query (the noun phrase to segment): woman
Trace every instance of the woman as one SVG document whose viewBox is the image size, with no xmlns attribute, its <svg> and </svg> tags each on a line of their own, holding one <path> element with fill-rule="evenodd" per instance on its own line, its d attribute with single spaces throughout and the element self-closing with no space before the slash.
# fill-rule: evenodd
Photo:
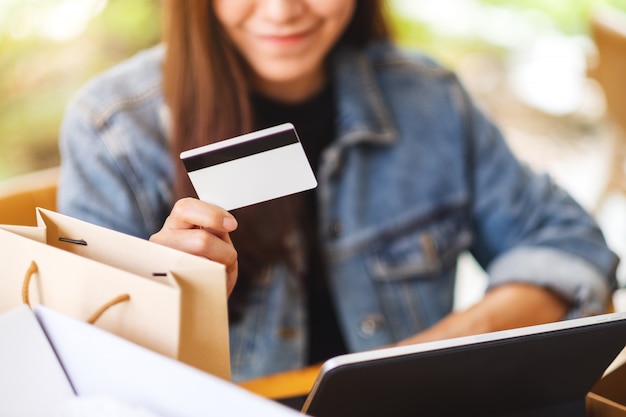
<svg viewBox="0 0 626 417">
<path fill-rule="evenodd" d="M 226 264 L 230 296 L 232 372 L 236 381 L 316 363 L 336 354 L 498 330 L 603 312 L 615 282 L 616 257 L 607 247 L 598 226 L 568 195 L 543 176 L 536 176 L 514 158 L 497 130 L 475 107 L 453 74 L 422 56 L 407 56 L 390 45 L 380 0 L 179 0 L 166 3 L 165 45 L 144 52 L 95 79 L 76 98 L 68 109 L 61 136 L 63 167 L 59 195 L 59 211 Z M 319 180 L 316 190 L 229 212 L 197 200 L 177 155 L 180 151 L 287 121 L 294 123 Z M 489 273 L 489 290 L 481 301 L 463 312 L 452 312 L 457 257 L 467 249 Z"/>
</svg>

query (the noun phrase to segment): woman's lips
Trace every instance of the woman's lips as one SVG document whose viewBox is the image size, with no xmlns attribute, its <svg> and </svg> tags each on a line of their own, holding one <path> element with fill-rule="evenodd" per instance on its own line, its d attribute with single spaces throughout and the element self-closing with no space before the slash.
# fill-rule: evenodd
<svg viewBox="0 0 626 417">
<path fill-rule="evenodd" d="M 289 46 L 296 45 L 310 37 L 314 31 L 314 29 L 309 29 L 311 30 L 307 30 L 286 34 L 265 34 L 257 35 L 258 39 L 262 42 L 268 44 L 278 46 Z"/>
</svg>

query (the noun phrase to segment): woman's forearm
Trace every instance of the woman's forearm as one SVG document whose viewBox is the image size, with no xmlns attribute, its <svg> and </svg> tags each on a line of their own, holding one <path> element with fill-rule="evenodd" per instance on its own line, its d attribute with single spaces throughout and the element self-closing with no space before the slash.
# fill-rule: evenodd
<svg viewBox="0 0 626 417">
<path fill-rule="evenodd" d="M 404 345 L 464 336 L 552 322 L 562 319 L 567 313 L 568 305 L 564 300 L 552 292 L 543 288 L 526 284 L 512 283 L 495 288 L 487 293 L 481 301 L 465 310 L 452 313 L 430 328 L 416 335 L 398 343 L 398 345 Z"/>
</svg>

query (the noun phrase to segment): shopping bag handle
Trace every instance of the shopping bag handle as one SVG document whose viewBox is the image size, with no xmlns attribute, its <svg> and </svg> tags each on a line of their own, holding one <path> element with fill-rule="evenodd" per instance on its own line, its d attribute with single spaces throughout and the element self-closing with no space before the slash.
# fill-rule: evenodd
<svg viewBox="0 0 626 417">
<path fill-rule="evenodd" d="M 130 300 L 130 294 L 121 294 L 103 305 L 99 308 L 87 319 L 87 323 L 94 324 L 108 309 L 117 304 Z M 34 274 L 38 271 L 38 267 L 35 261 L 32 260 L 25 274 L 22 287 L 22 302 L 32 308 L 29 295 L 30 282 Z"/>
<path fill-rule="evenodd" d="M 31 261 L 31 262 L 26 272 L 23 280 L 22 291 L 22 302 L 32 308 L 30 303 L 29 292 L 30 282 L 33 274 L 38 273 L 38 267 L 35 261 Z"/>
<path fill-rule="evenodd" d="M 106 303 L 93 313 L 86 321 L 90 324 L 94 324 L 101 316 L 104 313 L 111 307 L 122 302 L 129 301 L 130 299 L 130 294 L 121 294 Z"/>
</svg>

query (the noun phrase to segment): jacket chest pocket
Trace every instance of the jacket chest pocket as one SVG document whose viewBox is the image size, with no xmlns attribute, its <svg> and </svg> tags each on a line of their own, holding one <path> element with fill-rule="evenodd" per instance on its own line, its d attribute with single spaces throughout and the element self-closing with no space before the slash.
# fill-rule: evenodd
<svg viewBox="0 0 626 417">
<path fill-rule="evenodd" d="M 367 259 L 367 265 L 374 280 L 379 281 L 394 281 L 421 277 L 426 278 L 439 276 L 454 266 L 459 255 L 470 246 L 472 238 L 470 231 L 460 216 L 449 216 L 445 218 L 403 231 L 388 239 L 370 254 Z"/>
</svg>

